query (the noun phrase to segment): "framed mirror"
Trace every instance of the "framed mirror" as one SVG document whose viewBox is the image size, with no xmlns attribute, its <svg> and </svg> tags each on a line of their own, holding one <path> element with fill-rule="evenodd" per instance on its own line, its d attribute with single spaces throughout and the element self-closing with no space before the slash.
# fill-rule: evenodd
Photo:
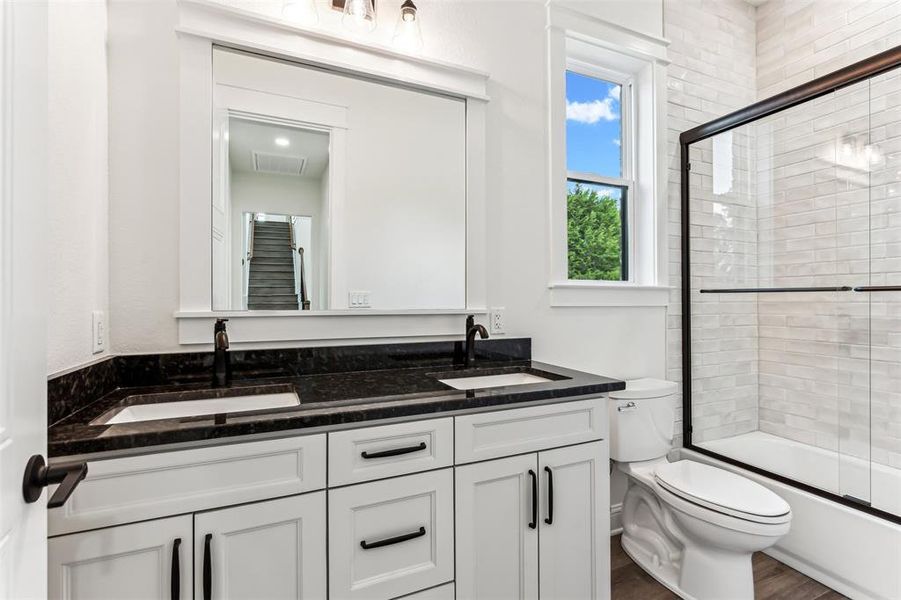
<svg viewBox="0 0 901 600">
<path fill-rule="evenodd" d="M 446 310 L 466 308 L 466 103 L 462 99 L 307 66 L 216 48 L 213 53 L 213 147 L 211 215 L 212 309 L 216 311 Z"/>
</svg>

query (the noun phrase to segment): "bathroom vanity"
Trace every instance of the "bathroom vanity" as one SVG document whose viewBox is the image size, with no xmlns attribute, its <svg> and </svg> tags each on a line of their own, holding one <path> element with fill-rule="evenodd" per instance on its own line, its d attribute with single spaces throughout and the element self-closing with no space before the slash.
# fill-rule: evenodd
<svg viewBox="0 0 901 600">
<path fill-rule="evenodd" d="M 498 361 L 496 351 L 523 341 L 480 342 L 493 357 L 466 369 L 438 360 L 427 366 L 236 380 L 226 391 L 201 383 L 173 383 L 140 387 L 118 387 L 57 423 L 50 431 L 51 465 L 86 461 L 89 473 L 63 506 L 49 511 L 49 588 L 51 598 L 126 597 L 138 588 L 144 598 L 398 598 L 607 598 L 609 593 L 609 496 L 606 392 L 623 388 L 621 382 L 510 356 Z M 117 416 L 159 406 L 218 401 L 216 397 L 254 398 L 275 389 L 299 398 L 299 405 L 132 421 Z M 182 367 L 180 376 L 192 380 L 191 367 Z M 136 357 L 120 357 L 121 362 L 141 363 Z M 144 364 L 140 377 L 153 370 Z"/>
</svg>

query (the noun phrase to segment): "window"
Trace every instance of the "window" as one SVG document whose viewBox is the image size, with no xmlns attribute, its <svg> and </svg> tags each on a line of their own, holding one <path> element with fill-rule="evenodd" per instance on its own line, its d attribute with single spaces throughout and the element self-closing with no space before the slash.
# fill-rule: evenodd
<svg viewBox="0 0 901 600">
<path fill-rule="evenodd" d="M 670 256 L 667 215 L 667 116 L 666 93 L 667 61 L 666 40 L 653 38 L 595 19 L 585 19 L 579 11 L 548 3 L 548 44 L 549 174 L 548 183 L 549 221 L 548 301 L 553 307 L 626 306 L 665 306 L 669 300 L 668 267 Z"/>
<path fill-rule="evenodd" d="M 584 281 L 629 281 L 630 238 L 628 217 L 631 186 L 629 151 L 632 137 L 628 119 L 631 85 L 626 78 L 599 74 L 596 69 L 572 63 L 566 72 L 566 149 L 567 193 L 567 279 Z"/>
</svg>

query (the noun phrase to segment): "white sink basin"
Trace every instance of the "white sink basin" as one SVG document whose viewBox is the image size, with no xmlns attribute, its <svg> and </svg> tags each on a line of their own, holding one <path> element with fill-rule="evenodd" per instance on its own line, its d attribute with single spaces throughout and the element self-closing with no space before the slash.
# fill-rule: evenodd
<svg viewBox="0 0 901 600">
<path fill-rule="evenodd" d="M 478 389 L 539 383 L 551 381 L 552 380 L 528 373 L 515 373 L 467 377 L 443 379 L 439 379 L 439 381 L 455 389 L 462 390 Z"/>
<path fill-rule="evenodd" d="M 109 425 L 154 420 L 197 416 L 299 406 L 300 401 L 296 393 L 292 392 L 237 396 L 218 398 L 139 404 L 126 406 L 112 416 L 101 423 Z"/>
</svg>

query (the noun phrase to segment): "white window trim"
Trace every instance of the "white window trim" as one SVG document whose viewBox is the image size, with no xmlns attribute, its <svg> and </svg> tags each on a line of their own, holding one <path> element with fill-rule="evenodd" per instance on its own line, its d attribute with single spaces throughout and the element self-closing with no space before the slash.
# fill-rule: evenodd
<svg viewBox="0 0 901 600">
<path fill-rule="evenodd" d="M 632 31 L 554 4 L 548 4 L 549 177 L 550 267 L 549 277 L 550 305 L 556 307 L 583 306 L 665 306 L 668 302 L 667 269 L 666 100 L 665 89 L 667 41 Z M 568 279 L 567 250 L 567 183 L 565 125 L 567 70 L 631 86 L 630 100 L 621 102 L 623 113 L 623 179 L 630 182 L 627 212 L 629 232 L 629 277 L 627 281 L 580 281 Z M 611 183 L 622 185 L 617 179 L 606 178 Z M 605 179 L 592 175 L 591 179 Z"/>
</svg>

